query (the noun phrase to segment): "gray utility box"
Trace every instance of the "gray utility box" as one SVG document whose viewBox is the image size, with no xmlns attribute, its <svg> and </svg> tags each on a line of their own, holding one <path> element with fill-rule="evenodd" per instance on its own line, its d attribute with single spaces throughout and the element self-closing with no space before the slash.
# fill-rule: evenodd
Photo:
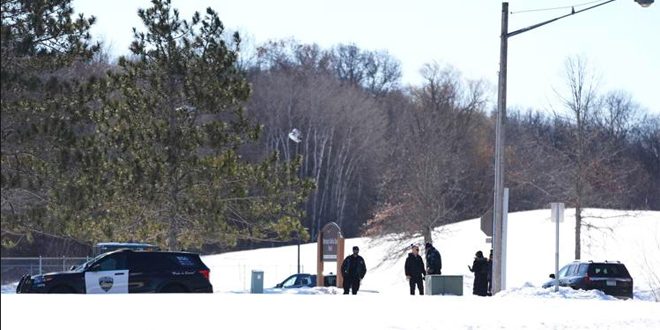
<svg viewBox="0 0 660 330">
<path fill-rule="evenodd" d="M 264 273 L 265 272 L 261 271 L 252 270 L 251 281 L 251 293 L 263 293 L 263 289 Z"/>
<path fill-rule="evenodd" d="M 426 295 L 454 295 L 463 296 L 463 275 L 427 275 L 425 282 L 425 289 Z"/>
</svg>

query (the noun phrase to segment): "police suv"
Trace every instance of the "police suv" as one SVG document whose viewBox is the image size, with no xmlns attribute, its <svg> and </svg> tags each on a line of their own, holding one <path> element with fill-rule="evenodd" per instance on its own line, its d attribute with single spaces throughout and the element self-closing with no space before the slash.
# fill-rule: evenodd
<svg viewBox="0 0 660 330">
<path fill-rule="evenodd" d="M 137 251 L 129 249 L 121 249 L 102 254 L 87 262 L 82 264 L 67 272 L 56 272 L 32 276 L 26 275 L 21 279 L 16 290 L 17 293 L 92 293 L 96 294 L 115 293 L 173 293 L 177 292 L 206 293 L 213 293 L 212 286 L 209 280 L 210 270 L 202 261 L 198 254 L 185 252 Z"/>
</svg>

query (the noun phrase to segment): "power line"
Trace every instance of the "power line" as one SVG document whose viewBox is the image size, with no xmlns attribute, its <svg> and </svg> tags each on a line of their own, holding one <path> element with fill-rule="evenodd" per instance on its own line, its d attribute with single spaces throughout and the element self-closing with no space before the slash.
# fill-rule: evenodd
<svg viewBox="0 0 660 330">
<path fill-rule="evenodd" d="M 524 13 L 532 12 L 547 11 L 563 9 L 572 9 L 576 7 L 579 7 L 588 5 L 600 2 L 604 2 L 604 0 L 595 0 L 597 1 L 593 1 L 574 5 L 565 6 L 548 8 L 536 9 L 524 10 L 512 12 L 509 13 L 511 14 Z"/>
</svg>

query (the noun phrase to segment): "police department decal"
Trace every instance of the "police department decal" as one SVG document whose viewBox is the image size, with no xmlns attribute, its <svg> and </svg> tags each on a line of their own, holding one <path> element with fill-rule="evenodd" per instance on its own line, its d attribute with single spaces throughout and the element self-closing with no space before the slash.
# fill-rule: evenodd
<svg viewBox="0 0 660 330">
<path fill-rule="evenodd" d="M 106 276 L 99 278 L 99 284 L 102 289 L 106 292 L 107 292 L 112 288 L 113 284 L 114 281 L 112 277 Z"/>
</svg>

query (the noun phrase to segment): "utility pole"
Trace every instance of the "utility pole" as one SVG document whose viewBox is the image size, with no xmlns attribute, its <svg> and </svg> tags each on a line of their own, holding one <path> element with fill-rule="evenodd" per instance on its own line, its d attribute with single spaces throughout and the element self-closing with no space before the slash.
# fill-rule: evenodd
<svg viewBox="0 0 660 330">
<path fill-rule="evenodd" d="M 502 10 L 500 44 L 500 61 L 498 83 L 498 104 L 496 122 L 495 172 L 494 194 L 493 215 L 493 238 L 492 242 L 493 246 L 492 279 L 492 293 L 494 294 L 501 291 L 502 275 L 502 254 L 503 238 L 502 234 L 503 220 L 504 194 L 504 144 L 505 134 L 503 125 L 506 117 L 506 96 L 508 29 L 508 2 L 502 2 Z"/>
</svg>

